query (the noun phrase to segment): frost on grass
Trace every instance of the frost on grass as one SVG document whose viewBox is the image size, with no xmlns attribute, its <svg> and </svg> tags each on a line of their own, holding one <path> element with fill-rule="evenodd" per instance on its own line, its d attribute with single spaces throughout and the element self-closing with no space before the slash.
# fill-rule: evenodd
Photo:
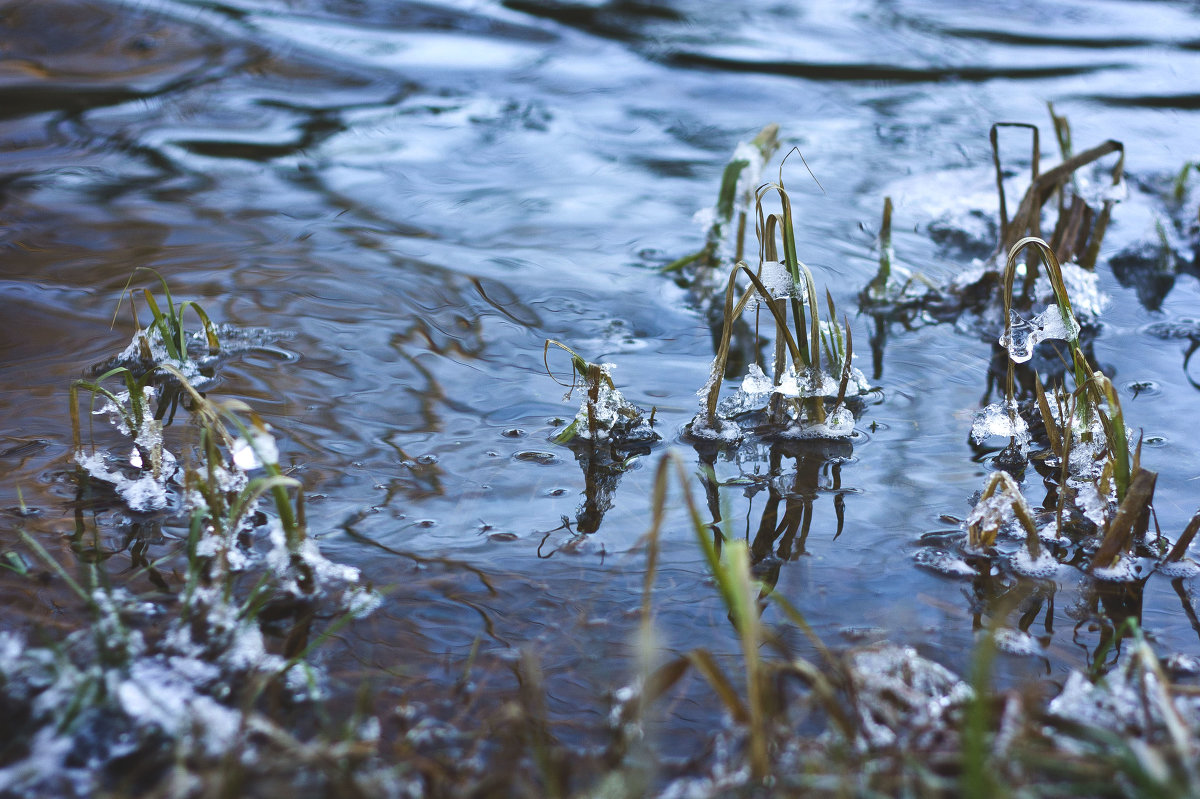
<svg viewBox="0 0 1200 799">
<path fill-rule="evenodd" d="M 916 565 L 950 577 L 978 577 L 978 571 L 967 562 L 962 556 L 946 550 L 938 548 L 927 547 L 918 550 L 914 555 L 914 561 Z"/>
<path fill-rule="evenodd" d="M 773 403 L 783 400 L 779 407 L 782 417 L 773 420 L 782 424 L 777 433 L 780 437 L 794 439 L 822 438 L 831 439 L 845 439 L 853 435 L 856 416 L 845 404 L 828 409 L 822 422 L 811 418 L 801 407 L 803 400 L 819 400 L 828 404 L 839 395 L 841 380 L 823 371 L 812 369 L 796 372 L 792 366 L 787 367 L 776 384 L 766 375 L 758 364 L 751 364 L 736 390 L 718 403 L 715 423 L 710 423 L 707 417 L 707 398 L 716 377 L 712 377 L 697 393 L 700 398 L 700 410 L 688 430 L 693 437 L 732 443 L 742 439 L 744 432 L 739 422 L 753 424 L 769 412 Z M 870 384 L 860 370 L 850 366 L 846 397 L 855 398 L 870 393 Z"/>
<path fill-rule="evenodd" d="M 1080 672 L 1072 672 L 1058 696 L 1050 702 L 1047 711 L 1050 716 L 1080 725 L 1118 735 L 1133 743 L 1148 743 L 1169 740 L 1177 747 L 1185 748 L 1187 757 L 1195 757 L 1200 751 L 1197 745 L 1197 736 L 1200 732 L 1200 698 L 1186 694 L 1174 695 L 1163 679 L 1163 673 L 1143 643 L 1136 656 L 1127 658 L 1101 681 L 1094 683 Z"/>
</svg>

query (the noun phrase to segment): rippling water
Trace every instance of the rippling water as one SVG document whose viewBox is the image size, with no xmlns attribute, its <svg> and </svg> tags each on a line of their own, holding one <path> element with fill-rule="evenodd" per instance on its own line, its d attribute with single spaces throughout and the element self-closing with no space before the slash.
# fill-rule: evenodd
<svg viewBox="0 0 1200 799">
<path fill-rule="evenodd" d="M 479 640 L 483 659 L 504 663 L 528 646 L 543 660 L 555 714 L 603 714 L 602 695 L 629 675 L 628 640 L 636 621 L 655 452 L 623 476 L 597 533 L 579 539 L 562 522 L 574 520 L 585 478 L 571 451 L 548 440 L 577 407 L 544 372 L 542 347 L 548 337 L 618 367 L 613 378 L 633 401 L 656 408 L 659 428 L 690 464 L 696 455 L 678 440 L 712 360 L 711 336 L 689 294 L 655 269 L 703 243 L 694 213 L 712 203 L 729 153 L 770 121 L 801 151 L 821 186 L 788 162 L 802 257 L 846 310 L 875 270 L 874 232 L 884 194 L 894 197 L 897 258 L 939 280 L 959 270 L 978 242 L 936 244 L 938 220 L 994 218 L 988 127 L 999 120 L 1047 123 L 1046 101 L 1071 118 L 1077 148 L 1112 137 L 1125 141 L 1132 187 L 1106 239 L 1106 257 L 1154 243 L 1168 183 L 1195 151 L 1200 77 L 1200 17 L 1194 4 L 1159 2 L 925 2 L 775 3 L 479 1 L 434 3 L 335 0 L 86 2 L 12 0 L 0 5 L 0 245 L 0 473 L 0 507 L 40 510 L 24 524 L 65 560 L 77 516 L 120 561 L 133 533 L 119 508 L 76 508 L 66 385 L 128 343 L 132 320 L 114 311 L 134 266 L 159 269 L 177 296 L 200 301 L 216 321 L 277 331 L 279 351 L 249 354 L 224 365 L 210 393 L 247 399 L 280 433 L 283 457 L 310 492 L 309 524 L 330 556 L 357 565 L 390 596 L 377 615 L 349 629 L 331 656 L 349 674 L 381 681 L 400 668 L 450 682 Z M 964 516 L 990 467 L 973 458 L 966 437 L 985 385 L 987 345 L 969 332 L 931 326 L 892 335 L 878 381 L 884 400 L 865 411 L 851 459 L 836 470 L 784 460 L 811 505 L 811 528 L 778 556 L 778 585 L 830 642 L 885 636 L 962 669 L 974 639 L 976 603 L 967 584 L 915 566 L 920 536 L 948 528 L 941 515 Z M 1182 367 L 1188 340 L 1155 338 L 1145 326 L 1196 315 L 1195 264 L 1133 286 L 1102 264 L 1102 287 L 1114 297 L 1095 351 L 1120 387 L 1130 421 L 1155 438 L 1143 462 L 1159 472 L 1157 519 L 1174 536 L 1194 513 L 1200 453 L 1188 424 L 1200 399 Z M 665 647 L 734 650 L 678 499 L 672 499 L 656 602 Z M 1089 660 L 1101 633 L 1077 612 L 1079 587 L 1067 580 L 1033 626 L 1048 642 L 1042 655 L 1005 660 L 1005 674 L 1056 673 Z M 1143 624 L 1165 651 L 1196 651 L 1193 588 L 1154 577 L 1140 602 Z M 46 625 L 59 589 L 2 577 L 4 601 L 35 610 L 6 624 Z M 756 538 L 765 499 L 733 486 L 721 492 L 735 532 Z M 727 480 L 756 465 L 718 461 L 717 474 Z M 0 523 L 9 547 L 17 525 L 11 512 Z M 852 318 L 856 339 L 867 341 L 868 321 Z M 1019 164 L 1025 144 L 1005 150 Z"/>
</svg>

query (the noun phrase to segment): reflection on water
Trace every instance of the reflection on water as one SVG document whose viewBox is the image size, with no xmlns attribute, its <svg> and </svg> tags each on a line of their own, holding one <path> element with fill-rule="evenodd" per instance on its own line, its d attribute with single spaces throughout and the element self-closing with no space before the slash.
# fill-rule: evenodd
<svg viewBox="0 0 1200 799">
<path fill-rule="evenodd" d="M 1170 185 L 1194 150 L 1200 24 L 1191 6 L 1161 3 L 1010 2 L 964 9 L 959 3 L 776 4 L 488 2 L 469 4 L 250 0 L 125 2 L 4 2 L 0 127 L 0 320 L 0 534 L 13 550 L 20 524 L 62 562 L 102 561 L 112 580 L 151 597 L 173 578 L 155 556 L 183 535 L 176 522 L 132 515 L 71 476 L 66 386 L 128 342 L 129 317 L 111 318 L 132 269 L 146 265 L 164 273 L 177 297 L 199 300 L 217 322 L 287 334 L 284 351 L 245 352 L 223 364 L 209 393 L 249 401 L 278 433 L 281 462 L 309 488 L 308 519 L 326 552 L 393 590 L 379 614 L 354 626 L 333 657 L 350 680 L 419 673 L 443 689 L 479 658 L 511 670 L 515 651 L 528 645 L 542 658 L 553 719 L 606 712 L 600 697 L 626 674 L 654 470 L 555 446 L 566 410 L 543 370 L 541 347 L 549 337 L 618 366 L 613 381 L 637 405 L 654 408 L 667 447 L 680 447 L 713 354 L 704 308 L 655 268 L 704 244 L 694 213 L 710 203 L 732 147 L 774 120 L 786 147 L 799 146 L 821 185 L 791 180 L 801 257 L 846 308 L 875 271 L 874 229 L 882 196 L 894 198 L 897 261 L 938 280 L 959 272 L 997 219 L 986 132 L 993 121 L 1044 121 L 1046 100 L 1071 117 L 1079 141 L 1124 140 L 1132 193 L 1115 209 L 1100 267 L 1102 289 L 1114 297 L 1088 355 L 1124 386 L 1151 381 L 1160 388 L 1127 404 L 1132 423 L 1163 442 L 1141 455 L 1160 475 L 1156 513 L 1163 530 L 1180 531 L 1191 516 L 1200 454 L 1179 422 L 1195 416 L 1196 190 L 1193 179 L 1176 199 Z M 1159 577 L 1118 586 L 986 574 L 960 579 L 913 565 L 913 553 L 942 514 L 962 513 L 986 468 L 972 460 L 966 436 L 988 374 L 989 344 L 930 317 L 894 322 L 851 319 L 857 341 L 872 341 L 883 401 L 866 409 L 854 441 L 821 451 L 772 446 L 695 460 L 715 535 L 746 537 L 760 577 L 790 598 L 830 641 L 847 628 L 876 627 L 961 671 L 977 630 L 997 619 L 1037 645 L 1008 647 L 1011 674 L 1112 660 L 1124 617 L 1137 618 L 1167 654 L 1196 646 L 1195 587 Z M 726 646 L 725 618 L 704 580 L 682 505 L 672 498 L 665 533 L 661 617 L 671 647 Z M 10 628 L 70 627 L 64 587 L 35 566 L 36 579 L 0 573 Z M 711 720 L 698 711 L 674 722 L 695 732 Z M 758 358 L 764 343 L 745 334 L 740 356 Z"/>
</svg>

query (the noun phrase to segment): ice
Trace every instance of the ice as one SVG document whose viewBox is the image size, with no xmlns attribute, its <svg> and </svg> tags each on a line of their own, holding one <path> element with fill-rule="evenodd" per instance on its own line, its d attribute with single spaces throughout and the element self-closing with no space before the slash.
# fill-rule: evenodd
<svg viewBox="0 0 1200 799">
<path fill-rule="evenodd" d="M 748 367 L 747 374 L 743 379 L 741 386 L 741 391 L 749 395 L 764 395 L 770 393 L 774 387 L 769 377 L 767 377 L 758 364 L 752 364 Z"/>
<path fill-rule="evenodd" d="M 616 437 L 626 440 L 657 440 L 658 436 L 643 420 L 644 415 L 641 409 L 630 402 L 611 383 L 610 374 L 615 365 L 606 363 L 600 367 L 603 376 L 596 378 L 600 382 L 594 402 L 586 392 L 574 421 L 574 436 L 586 440 L 592 439 L 594 429 L 596 438 L 602 441 Z M 707 386 L 713 385 L 711 377 Z"/>
<path fill-rule="evenodd" d="M 937 737 L 955 724 L 954 712 L 973 697 L 972 689 L 947 669 L 932 661 L 922 658 L 913 648 L 887 645 L 858 651 L 850 655 L 848 664 L 855 687 L 855 710 L 860 722 L 857 744 L 860 749 L 867 750 L 896 746 L 912 751 L 924 750 L 927 737 Z"/>
<path fill-rule="evenodd" d="M 1016 573 L 1027 577 L 1038 579 L 1055 579 L 1061 564 L 1047 551 L 1043 550 L 1035 560 L 1026 547 L 1022 547 L 1011 558 L 1011 566 Z"/>
<path fill-rule="evenodd" d="M 1000 651 L 1019 656 L 1030 656 L 1042 654 L 1043 649 L 1040 643 L 1027 632 L 1009 629 L 997 629 L 994 635 L 995 644 Z"/>
<path fill-rule="evenodd" d="M 246 437 L 239 437 L 234 441 L 231 454 L 235 465 L 245 471 L 261 468 L 266 464 L 277 464 L 279 460 L 279 454 L 274 437 L 266 430 L 255 428 L 249 428 Z"/>
<path fill-rule="evenodd" d="M 202 747 L 210 755 L 221 755 L 234 742 L 242 722 L 239 711 L 221 705 L 210 697 L 197 693 L 196 686 L 186 673 L 177 672 L 167 663 L 157 659 L 144 659 L 135 662 L 130 669 L 129 678 L 120 683 L 116 693 L 121 708 L 137 725 L 156 728 L 175 738 L 194 732 L 198 733 Z"/>
<path fill-rule="evenodd" d="M 1137 559 L 1127 556 L 1121 556 L 1114 565 L 1107 567 L 1097 567 L 1092 569 L 1091 574 L 1095 579 L 1106 582 L 1138 582 L 1146 575 L 1147 571 Z"/>
<path fill-rule="evenodd" d="M 1058 696 L 1049 703 L 1047 713 L 1060 719 L 1120 736 L 1133 743 L 1190 733 L 1195 736 L 1200 717 L 1197 698 L 1182 694 L 1173 696 L 1161 679 L 1157 664 L 1147 645 L 1141 644 L 1100 682 L 1094 684 L 1082 673 L 1073 671 Z"/>
<path fill-rule="evenodd" d="M 1051 306 L 1039 314 L 1031 321 L 1024 320 L 1015 310 L 1010 310 L 1011 326 L 1009 333 L 999 337 L 999 345 L 1007 349 L 1011 359 L 1016 363 L 1025 363 L 1031 359 L 1035 348 L 1038 343 L 1045 340 L 1060 340 L 1069 341 L 1077 338 L 1080 331 L 1078 323 L 1072 318 L 1068 322 L 1064 321 L 1061 311 L 1057 306 Z"/>
<path fill-rule="evenodd" d="M 839 407 L 827 413 L 824 424 L 812 423 L 793 424 L 780 434 L 784 437 L 795 439 L 818 438 L 845 438 L 851 436 L 854 431 L 855 417 L 846 407 Z"/>
<path fill-rule="evenodd" d="M 765 261 L 762 265 L 759 279 L 770 294 L 772 299 L 777 299 L 793 297 L 801 298 L 804 292 L 797 293 L 797 288 L 784 262 Z"/>
<path fill-rule="evenodd" d="M 744 161 L 745 165 L 739 173 L 735 194 L 735 198 L 748 198 L 753 196 L 755 190 L 762 180 L 762 174 L 765 163 L 762 153 L 757 146 L 747 142 L 740 142 L 735 149 L 730 162 Z"/>
<path fill-rule="evenodd" d="M 998 491 L 986 499 L 982 499 L 974 505 L 967 519 L 967 527 L 975 527 L 987 531 L 996 531 L 1012 523 L 1015 519 L 1013 500 L 1006 492 Z"/>
<path fill-rule="evenodd" d="M 715 207 L 709 206 L 699 210 L 694 214 L 692 219 L 694 224 L 701 230 L 706 232 L 710 230 L 717 221 L 717 212 Z"/>
<path fill-rule="evenodd" d="M 1163 576 L 1172 579 L 1192 579 L 1200 574 L 1200 565 L 1194 561 L 1189 559 L 1184 559 L 1177 561 L 1169 561 L 1159 564 L 1157 571 Z"/>
<path fill-rule="evenodd" d="M 740 426 L 731 421 L 718 417 L 713 424 L 709 424 L 705 411 L 701 411 L 693 419 L 688 432 L 690 436 L 699 439 L 730 444 L 734 444 L 742 440 L 744 435 Z"/>
<path fill-rule="evenodd" d="M 1200 657 L 1193 655 L 1181 653 L 1174 653 L 1164 659 L 1164 668 L 1176 674 L 1196 675 L 1200 675 Z"/>
<path fill-rule="evenodd" d="M 1084 322 L 1091 322 L 1098 318 L 1110 303 L 1110 298 L 1100 290 L 1099 274 L 1094 270 L 1086 269 L 1073 261 L 1061 265 L 1063 282 L 1076 317 Z M 1046 276 L 1040 276 L 1037 285 L 1038 295 L 1049 299 L 1053 297 L 1053 291 Z"/>
<path fill-rule="evenodd" d="M 169 452 L 163 451 L 164 468 L 158 480 L 151 474 L 144 474 L 135 479 L 128 478 L 118 470 L 109 470 L 106 456 L 99 453 L 88 455 L 78 452 L 75 456 L 76 462 L 93 478 L 111 484 L 131 510 L 138 512 L 149 512 L 166 508 L 170 502 L 166 484 L 175 472 L 175 459 Z"/>
<path fill-rule="evenodd" d="M 1101 496 L 1096 486 L 1090 482 L 1076 486 L 1075 504 L 1087 519 L 1101 529 L 1106 525 L 1109 509 L 1109 503 L 1107 499 Z"/>
<path fill-rule="evenodd" d="M 948 576 L 957 577 L 974 577 L 979 573 L 960 556 L 945 550 L 934 548 L 921 548 L 914 556 L 914 561 L 917 565 Z"/>
<path fill-rule="evenodd" d="M 991 437 L 1006 437 L 1015 439 L 1019 449 L 1023 454 L 1028 452 L 1030 437 L 1027 422 L 1019 415 L 1015 404 L 992 403 L 979 411 L 974 418 L 970 435 L 974 443 L 981 444 Z"/>
</svg>

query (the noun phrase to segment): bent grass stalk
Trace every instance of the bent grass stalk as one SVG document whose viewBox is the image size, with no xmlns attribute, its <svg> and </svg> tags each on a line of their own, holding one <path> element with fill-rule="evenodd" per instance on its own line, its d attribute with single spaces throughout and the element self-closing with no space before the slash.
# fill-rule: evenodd
<svg viewBox="0 0 1200 799">
<path fill-rule="evenodd" d="M 997 471 L 992 474 L 981 495 L 979 502 L 984 503 L 998 495 L 1008 501 L 1017 519 L 1026 533 L 1026 545 L 1033 559 L 1039 559 L 1041 551 L 1037 527 L 1031 510 L 1015 481 L 1005 471 Z M 983 525 L 987 518 L 982 518 L 968 525 L 968 540 L 971 547 L 981 551 L 994 545 L 999 529 L 998 524 Z"/>
</svg>

